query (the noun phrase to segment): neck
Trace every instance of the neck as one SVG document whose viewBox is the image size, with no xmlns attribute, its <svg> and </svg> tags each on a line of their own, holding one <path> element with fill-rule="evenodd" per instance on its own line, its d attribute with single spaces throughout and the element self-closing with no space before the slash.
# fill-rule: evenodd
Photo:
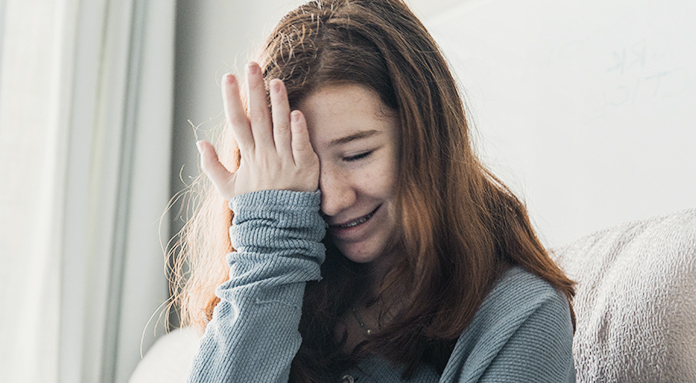
<svg viewBox="0 0 696 383">
<path fill-rule="evenodd" d="M 372 298 L 378 296 L 386 275 L 393 268 L 396 263 L 397 255 L 393 250 L 392 252 L 386 253 L 371 263 L 367 264 L 367 275 L 370 288 L 369 294 Z"/>
<path fill-rule="evenodd" d="M 385 276 L 394 269 L 397 258 L 400 254 L 396 252 L 391 252 L 380 257 L 368 265 L 367 272 L 368 283 L 369 289 L 363 299 L 354 307 L 360 312 L 366 312 L 366 315 L 375 319 L 380 318 L 387 324 L 405 305 L 408 298 L 407 291 L 403 285 L 391 285 L 388 290 L 383 290 Z M 370 318 L 365 321 L 370 322 Z"/>
</svg>

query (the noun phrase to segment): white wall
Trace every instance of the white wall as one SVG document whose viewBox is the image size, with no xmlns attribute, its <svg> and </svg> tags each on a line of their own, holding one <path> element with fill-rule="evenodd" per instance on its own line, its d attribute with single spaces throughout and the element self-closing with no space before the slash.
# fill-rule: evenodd
<svg viewBox="0 0 696 383">
<path fill-rule="evenodd" d="M 557 245 L 617 223 L 696 206 L 696 156 L 691 148 L 696 142 L 693 113 L 689 109 L 695 103 L 696 34 L 688 17 L 696 11 L 690 1 L 660 1 L 588 0 L 575 8 L 555 1 L 533 0 L 410 0 L 415 13 L 422 17 L 446 52 L 465 89 L 477 129 L 477 139 L 483 158 L 528 202 L 532 217 L 546 244 Z M 250 50 L 285 12 L 302 2 L 294 0 L 265 0 L 262 7 L 258 2 L 219 0 L 178 0 L 175 136 L 173 169 L 184 167 L 183 178 L 197 173 L 195 139 L 187 119 L 205 130 L 220 122 L 221 108 L 218 83 L 223 72 L 243 67 Z M 172 192 L 178 191 L 182 185 L 176 170 L 172 178 Z M 680 78 L 661 75 L 669 71 Z"/>
<path fill-rule="evenodd" d="M 624 222 L 696 207 L 696 64 L 696 27 L 692 17 L 696 12 L 696 3 L 686 0 L 586 0 L 581 3 L 546 0 L 471 0 L 428 20 L 429 27 L 442 46 L 466 90 L 481 138 L 479 142 L 485 159 L 528 203 L 532 218 L 548 245 L 559 245 L 593 231 Z"/>
</svg>

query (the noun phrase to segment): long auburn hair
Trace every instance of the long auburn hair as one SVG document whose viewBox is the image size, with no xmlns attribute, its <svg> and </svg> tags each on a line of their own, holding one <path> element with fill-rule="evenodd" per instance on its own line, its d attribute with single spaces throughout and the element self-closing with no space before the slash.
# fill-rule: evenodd
<svg viewBox="0 0 696 383">
<path fill-rule="evenodd" d="M 397 113 L 400 122 L 397 197 L 401 231 L 395 240 L 402 253 L 385 276 L 373 301 L 389 296 L 398 288 L 409 292 L 404 306 L 379 331 L 348 356 L 340 352 L 346 337 L 336 339 L 335 328 L 354 304 L 368 294 L 364 266 L 347 260 L 326 238 L 327 258 L 322 267 L 323 280 L 307 284 L 300 327 L 303 342 L 291 368 L 291 382 L 328 382 L 370 352 L 404 367 L 404 378 L 410 377 L 421 363 L 429 363 L 442 373 L 458 336 L 464 331 L 498 278 L 514 264 L 542 278 L 572 301 L 575 286 L 553 262 L 535 234 L 523 204 L 477 159 L 471 144 L 463 103 L 455 81 L 435 41 L 402 0 L 317 0 L 301 6 L 284 17 L 265 42 L 258 60 L 267 83 L 275 77 L 284 81 L 292 108 L 321 87 L 340 84 L 358 84 L 376 92 L 384 104 Z M 229 277 L 223 254 L 233 251 L 227 232 L 233 216 L 226 203 L 210 185 L 198 194 L 203 196 L 200 207 L 180 234 L 176 277 L 172 285 L 185 322 L 204 329 L 218 300 L 213 289 Z M 239 166 L 239 153 L 230 134 L 222 135 L 216 145 L 222 161 L 232 170 Z M 571 307 L 573 327 L 576 321 Z"/>
</svg>

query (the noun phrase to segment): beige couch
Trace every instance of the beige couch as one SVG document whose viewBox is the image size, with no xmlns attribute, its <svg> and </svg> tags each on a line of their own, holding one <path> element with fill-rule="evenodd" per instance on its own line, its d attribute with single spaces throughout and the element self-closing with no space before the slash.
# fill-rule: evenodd
<svg viewBox="0 0 696 383">
<path fill-rule="evenodd" d="M 578 282 L 574 306 L 577 316 L 577 329 L 574 341 L 574 353 L 578 382 L 696 382 L 696 208 L 663 216 L 621 225 L 587 236 L 552 252 L 553 257 L 569 276 Z M 161 338 L 148 352 L 131 377 L 130 383 L 184 382 L 197 346 L 197 337 L 188 329 L 179 329 Z"/>
<path fill-rule="evenodd" d="M 573 347 L 578 382 L 696 382 L 696 208 L 667 215 L 621 225 L 590 235 L 554 251 L 555 260 L 569 276 L 578 282 L 574 304 L 578 324 Z"/>
</svg>

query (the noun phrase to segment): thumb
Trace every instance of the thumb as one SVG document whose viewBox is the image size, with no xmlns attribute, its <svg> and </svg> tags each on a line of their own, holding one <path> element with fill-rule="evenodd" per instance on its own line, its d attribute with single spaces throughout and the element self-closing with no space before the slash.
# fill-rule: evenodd
<svg viewBox="0 0 696 383">
<path fill-rule="evenodd" d="M 203 140 L 198 140 L 196 145 L 201 156 L 201 167 L 203 171 L 223 197 L 228 201 L 233 195 L 233 184 L 234 174 L 228 171 L 222 163 L 221 163 L 213 145 L 208 142 Z"/>
</svg>

